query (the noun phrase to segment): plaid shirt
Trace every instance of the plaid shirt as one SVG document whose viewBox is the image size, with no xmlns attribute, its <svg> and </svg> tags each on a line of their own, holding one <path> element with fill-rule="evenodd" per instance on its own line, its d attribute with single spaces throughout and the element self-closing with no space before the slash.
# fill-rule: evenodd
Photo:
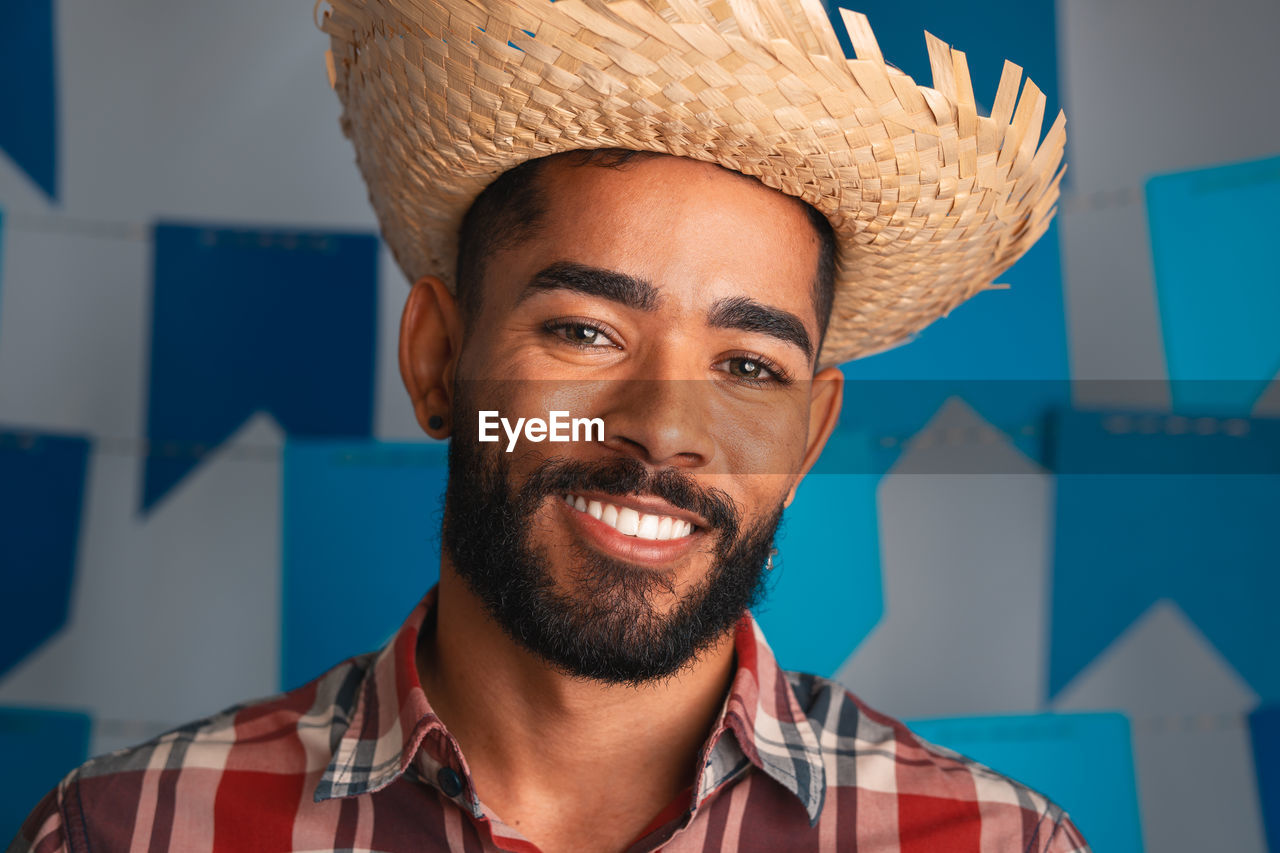
<svg viewBox="0 0 1280 853">
<path fill-rule="evenodd" d="M 538 849 L 479 801 L 458 744 L 433 712 L 418 680 L 415 651 L 421 626 L 435 602 L 434 590 L 416 608 L 385 649 L 345 661 L 308 684 L 276 697 L 236 706 L 142 744 L 91 760 L 71 773 L 38 804 L 9 850 L 15 851 L 184 851 L 524 851 Z M 693 786 L 657 816 L 629 851 L 853 851 L 895 853 L 954 851 L 1088 851 L 1082 837 L 1063 811 L 1044 797 L 956 753 L 925 742 L 826 678 L 780 671 L 756 623 L 747 613 L 736 628 L 737 673 L 716 724 L 704 746 Z"/>
</svg>

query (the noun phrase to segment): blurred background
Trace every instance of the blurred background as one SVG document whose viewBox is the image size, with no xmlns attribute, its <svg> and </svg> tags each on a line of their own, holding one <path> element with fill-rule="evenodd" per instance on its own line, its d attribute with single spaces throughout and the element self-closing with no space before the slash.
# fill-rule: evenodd
<svg viewBox="0 0 1280 853">
<path fill-rule="evenodd" d="M 887 59 L 927 84 L 924 28 L 967 53 L 981 113 L 988 109 L 1006 56 L 1049 95 L 1045 129 L 1060 106 L 1068 115 L 1067 175 L 1056 225 L 1002 280 L 1012 287 L 978 296 L 905 347 L 849 365 L 845 418 L 786 519 L 770 598 L 758 614 L 783 666 L 838 678 L 874 707 L 908 720 L 918 732 L 1042 789 L 1069 810 L 1097 851 L 1280 851 L 1280 571 L 1280 284 L 1272 222 L 1280 187 L 1279 6 L 1271 0 L 996 0 L 979 4 L 863 2 Z M 0 636 L 0 838 L 7 839 L 43 793 L 77 763 L 247 698 L 297 686 L 342 658 L 379 646 L 436 578 L 444 451 L 419 432 L 399 382 L 394 350 L 406 283 L 381 243 L 324 68 L 327 39 L 313 26 L 310 1 L 0 0 Z"/>
</svg>

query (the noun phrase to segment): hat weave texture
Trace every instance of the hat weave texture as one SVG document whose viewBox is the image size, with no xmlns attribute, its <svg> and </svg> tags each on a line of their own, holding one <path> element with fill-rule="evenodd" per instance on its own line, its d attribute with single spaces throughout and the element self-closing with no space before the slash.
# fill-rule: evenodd
<svg viewBox="0 0 1280 853">
<path fill-rule="evenodd" d="M 1021 68 L 1006 61 L 989 117 L 978 115 L 965 54 L 926 33 L 933 86 L 923 86 L 885 62 L 865 15 L 840 10 L 857 58 L 847 60 L 819 0 L 331 0 L 321 28 L 330 35 L 329 74 L 343 106 L 342 129 L 351 140 L 385 239 L 409 281 L 436 274 L 452 288 L 459 226 L 473 199 L 498 175 L 525 160 L 575 149 L 610 147 L 654 151 L 720 164 L 813 205 L 831 221 L 837 240 L 837 289 L 819 365 L 834 365 L 895 346 L 992 283 L 1043 234 L 1057 208 L 1066 117 L 1060 112 L 1041 143 L 1046 98 L 1029 78 L 1018 98 Z"/>
</svg>

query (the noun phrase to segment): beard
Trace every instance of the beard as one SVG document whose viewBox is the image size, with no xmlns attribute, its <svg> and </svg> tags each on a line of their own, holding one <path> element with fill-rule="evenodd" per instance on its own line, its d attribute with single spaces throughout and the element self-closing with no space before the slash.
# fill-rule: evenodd
<svg viewBox="0 0 1280 853">
<path fill-rule="evenodd" d="M 632 456 L 591 462 L 551 456 L 539 464 L 518 489 L 511 487 L 509 464 L 499 446 L 484 452 L 467 427 L 454 417 L 441 543 L 455 570 L 499 626 L 515 642 L 565 674 L 612 684 L 640 685 L 674 675 L 731 630 L 744 612 L 758 602 L 764 593 L 764 569 L 782 513 L 782 503 L 745 530 L 738 507 L 723 491 L 702 487 L 692 476 L 672 468 L 654 469 Z M 582 544 L 570 547 L 569 591 L 560 591 L 551 573 L 549 549 L 536 547 L 532 540 L 536 514 L 548 499 L 562 501 L 567 493 L 590 490 L 619 495 L 653 495 L 701 516 L 716 537 L 709 572 L 682 595 L 677 594 L 675 572 L 642 568 L 606 556 Z M 475 418 L 475 409 L 456 397 L 455 412 Z M 676 601 L 664 611 L 657 606 L 657 600 Z"/>
</svg>

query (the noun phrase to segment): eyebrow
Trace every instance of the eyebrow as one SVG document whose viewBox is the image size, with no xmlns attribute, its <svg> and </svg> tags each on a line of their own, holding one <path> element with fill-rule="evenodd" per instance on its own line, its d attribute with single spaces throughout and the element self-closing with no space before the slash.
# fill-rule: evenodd
<svg viewBox="0 0 1280 853">
<path fill-rule="evenodd" d="M 569 290 L 617 302 L 627 307 L 647 312 L 656 311 L 662 301 L 657 288 L 647 280 L 614 271 L 562 260 L 552 264 L 536 273 L 525 286 L 517 302 L 521 302 L 540 291 Z M 713 304 L 707 319 L 708 325 L 714 328 L 734 329 L 765 334 L 796 347 L 811 361 L 814 355 L 814 347 L 801 319 L 792 313 L 762 303 L 747 297 L 726 297 Z"/>
<path fill-rule="evenodd" d="M 627 307 L 648 312 L 656 310 L 661 300 L 658 290 L 649 281 L 621 273 L 571 262 L 556 262 L 536 273 L 526 285 L 518 300 L 520 302 L 538 292 L 553 290 L 570 290 L 620 303 Z"/>
<path fill-rule="evenodd" d="M 717 301 L 713 306 L 708 318 L 708 325 L 717 328 L 735 329 L 766 334 L 797 347 L 803 351 L 808 360 L 812 360 L 814 354 L 812 342 L 800 318 L 789 312 L 766 305 L 746 297 L 731 297 Z"/>
</svg>

